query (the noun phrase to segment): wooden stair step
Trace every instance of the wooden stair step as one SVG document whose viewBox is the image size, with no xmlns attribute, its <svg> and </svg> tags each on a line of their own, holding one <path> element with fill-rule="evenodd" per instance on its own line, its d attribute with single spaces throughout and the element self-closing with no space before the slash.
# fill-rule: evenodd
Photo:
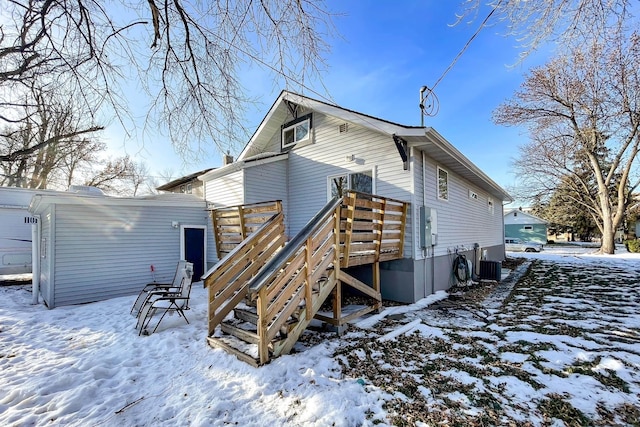
<svg viewBox="0 0 640 427">
<path fill-rule="evenodd" d="M 251 310 L 244 308 L 240 308 L 236 307 L 234 310 L 234 316 L 235 318 L 252 324 L 257 326 L 258 320 L 258 316 L 255 310 Z"/>
<path fill-rule="evenodd" d="M 237 326 L 237 322 L 235 325 L 227 322 L 222 322 L 220 326 L 221 331 L 227 334 L 238 338 L 247 343 L 254 344 L 258 344 L 259 340 L 259 337 L 256 330 L 250 330 Z M 244 324 L 248 324 L 245 321 Z"/>
<path fill-rule="evenodd" d="M 259 367 L 259 358 L 257 355 L 257 345 L 249 345 L 232 336 L 225 336 L 223 337 L 207 337 L 207 341 L 210 346 L 222 349 L 228 353 L 233 355 L 239 359 L 255 367 Z"/>
</svg>

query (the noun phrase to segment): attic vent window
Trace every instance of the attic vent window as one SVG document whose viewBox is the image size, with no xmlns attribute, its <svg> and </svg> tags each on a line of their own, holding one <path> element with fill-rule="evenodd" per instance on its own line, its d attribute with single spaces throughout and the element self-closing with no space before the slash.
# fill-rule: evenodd
<svg viewBox="0 0 640 427">
<path fill-rule="evenodd" d="M 478 200 L 478 194 L 471 190 L 469 190 L 469 198 L 474 200 Z"/>
<path fill-rule="evenodd" d="M 311 115 L 309 114 L 287 123 L 282 126 L 282 147 L 283 149 L 291 147 L 302 141 L 306 141 L 310 139 L 311 125 L 312 127 L 311 119 Z"/>
<path fill-rule="evenodd" d="M 346 123 L 342 123 L 339 127 L 339 131 L 340 133 L 344 133 L 348 132 L 348 123 L 344 122 Z"/>
</svg>

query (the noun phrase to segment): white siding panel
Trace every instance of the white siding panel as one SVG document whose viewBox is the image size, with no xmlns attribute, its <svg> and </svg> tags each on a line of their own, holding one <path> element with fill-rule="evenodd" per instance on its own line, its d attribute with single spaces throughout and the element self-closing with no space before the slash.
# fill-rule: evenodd
<svg viewBox="0 0 640 427">
<path fill-rule="evenodd" d="M 502 200 L 493 199 L 494 209 L 491 213 L 488 207 L 489 194 L 448 170 L 448 178 L 449 200 L 445 201 L 437 198 L 437 181 L 436 176 L 438 164 L 432 159 L 427 156 L 425 190 L 426 198 L 425 205 L 437 209 L 438 227 L 438 240 L 436 248 L 436 255 L 445 255 L 459 247 L 463 246 L 467 249 L 472 249 L 474 244 L 478 243 L 481 247 L 490 247 L 503 244 L 502 205 Z M 469 189 L 478 195 L 478 199 L 469 198 Z"/>
<path fill-rule="evenodd" d="M 242 169 L 219 178 L 218 178 L 205 182 L 205 192 L 207 199 L 207 201 L 212 203 L 217 207 L 238 205 L 244 203 L 244 175 Z"/>
<path fill-rule="evenodd" d="M 153 281 L 150 266 L 155 266 L 155 279 L 159 282 L 165 282 L 173 277 L 176 264 L 180 257 L 180 231 L 170 225 L 173 220 L 184 224 L 207 225 L 206 212 L 202 209 L 182 207 L 145 207 L 57 205 L 56 210 L 55 255 L 55 306 L 95 301 L 135 293 L 146 284 Z"/>
<path fill-rule="evenodd" d="M 375 194 L 411 202 L 411 190 L 412 172 L 403 170 L 403 163 L 398 153 L 392 138 L 385 134 L 373 132 L 349 122 L 348 132 L 340 133 L 339 127 L 345 121 L 314 112 L 313 125 L 315 137 L 313 144 L 292 149 L 289 156 L 289 208 L 291 233 L 295 233 L 301 229 L 312 216 L 327 203 L 327 177 L 344 173 L 373 170 L 375 177 Z M 407 229 L 405 255 L 409 258 L 412 254 L 412 231 L 410 225 Z M 352 155 L 356 158 L 352 161 L 346 157 Z"/>
<path fill-rule="evenodd" d="M 245 203 L 249 204 L 275 200 L 281 200 L 282 204 L 283 212 L 285 216 L 285 224 L 287 224 L 289 215 L 288 213 L 287 180 L 287 159 L 280 160 L 245 169 Z"/>
</svg>

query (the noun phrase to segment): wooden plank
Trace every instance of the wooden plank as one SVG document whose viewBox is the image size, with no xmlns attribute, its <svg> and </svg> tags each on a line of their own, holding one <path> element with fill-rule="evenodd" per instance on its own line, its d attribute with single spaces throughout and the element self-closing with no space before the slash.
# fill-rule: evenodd
<svg viewBox="0 0 640 427">
<path fill-rule="evenodd" d="M 224 319 L 230 312 L 235 307 L 246 297 L 246 289 L 240 288 L 236 294 L 231 299 L 220 301 L 215 305 L 215 301 L 211 302 L 209 306 L 209 336 L 213 333 L 215 329 Z"/>
<path fill-rule="evenodd" d="M 374 212 L 366 210 L 359 210 L 355 209 L 354 212 L 353 218 L 357 220 L 369 220 L 382 221 L 383 216 L 381 212 Z"/>
<path fill-rule="evenodd" d="M 367 306 L 369 307 L 365 307 L 346 316 L 341 318 L 340 326 L 344 324 L 348 323 L 360 317 L 377 309 L 378 308 L 371 306 Z"/>
<path fill-rule="evenodd" d="M 360 198 L 357 198 L 355 204 L 356 207 L 362 208 L 366 208 L 370 210 L 380 210 L 381 208 L 381 204 L 379 200 L 368 200 Z"/>
<path fill-rule="evenodd" d="M 267 308 L 267 322 L 270 323 L 277 313 L 282 310 L 286 303 L 298 290 L 304 286 L 306 279 L 304 272 L 300 271 L 295 277 L 292 277 L 290 281 L 286 282 L 286 285 L 282 287 L 282 290 L 272 302 L 271 300 Z"/>
<path fill-rule="evenodd" d="M 312 255 L 310 261 L 312 268 L 329 252 L 334 245 L 334 240 L 329 238 L 325 240 L 324 244 L 316 251 Z"/>
<path fill-rule="evenodd" d="M 280 312 L 276 313 L 267 333 L 267 338 L 271 341 L 277 334 L 281 327 L 285 325 L 292 314 L 299 308 L 300 304 L 304 297 L 305 287 L 299 287 L 290 300 L 285 304 Z"/>
<path fill-rule="evenodd" d="M 238 358 L 238 359 L 255 367 L 259 367 L 259 363 L 256 359 L 249 355 L 244 353 L 232 346 L 224 342 L 217 338 L 213 337 L 207 337 L 207 341 L 210 346 L 220 348 L 228 353 L 233 355 Z"/>
<path fill-rule="evenodd" d="M 271 254 L 284 244 L 286 237 L 284 234 L 284 224 L 278 223 L 275 227 L 265 230 L 264 236 L 260 235 L 256 237 L 256 244 L 252 246 L 248 245 L 239 249 L 232 259 L 226 260 L 226 262 L 220 264 L 220 268 L 216 268 L 215 272 L 209 277 L 215 282 L 220 283 L 222 287 L 245 268 L 247 263 L 253 262 L 258 266 L 257 262 L 262 261 L 266 261 L 265 256 Z M 262 251 L 267 253 L 261 256 Z"/>
<path fill-rule="evenodd" d="M 342 282 L 373 298 L 377 300 L 382 300 L 381 293 L 377 290 L 364 283 L 341 270 L 338 277 L 341 282 Z"/>
<path fill-rule="evenodd" d="M 316 268 L 311 275 L 310 282 L 312 286 L 320 280 L 323 276 L 328 277 L 331 273 L 329 270 L 329 265 L 336 261 L 333 258 L 332 254 L 329 254 Z"/>
<path fill-rule="evenodd" d="M 275 357 L 289 352 L 293 347 L 297 341 L 300 335 L 306 328 L 313 317 L 313 314 L 317 312 L 326 298 L 331 293 L 337 282 L 333 276 L 322 289 L 319 294 L 314 296 L 314 302 L 312 307 L 306 306 L 304 310 L 300 313 L 300 320 L 289 332 L 288 337 L 273 346 L 273 353 Z"/>
<path fill-rule="evenodd" d="M 376 257 L 373 253 L 372 255 L 354 256 L 343 260 L 341 267 L 348 267 L 369 264 L 375 262 Z M 381 255 L 379 260 L 383 260 Z M 394 259 L 396 258 L 391 258 Z"/>
<path fill-rule="evenodd" d="M 384 261 L 399 259 L 403 258 L 402 254 L 398 252 L 391 252 L 387 253 L 383 253 L 381 254 L 379 259 L 381 262 Z"/>
<path fill-rule="evenodd" d="M 376 251 L 378 248 L 378 244 L 375 242 L 362 243 L 360 242 L 352 242 L 350 251 L 354 253 L 356 253 L 364 251 Z"/>
<path fill-rule="evenodd" d="M 285 269 L 279 271 L 274 275 L 276 278 L 273 283 L 269 285 L 269 288 L 267 292 L 267 298 L 271 301 L 280 290 L 281 287 L 284 286 L 284 282 L 289 279 L 299 270 L 303 268 L 305 260 L 305 255 L 303 251 L 299 251 L 288 263 L 284 268 Z"/>
<path fill-rule="evenodd" d="M 213 212 L 213 215 L 218 218 L 238 218 L 239 220 L 239 216 L 237 210 L 233 209 L 225 210 L 227 209 L 220 209 L 222 210 L 217 210 Z"/>
<path fill-rule="evenodd" d="M 258 344 L 259 340 L 258 335 L 254 332 L 249 331 L 223 322 L 220 327 L 223 332 L 236 337 L 245 342 L 252 344 Z"/>
<path fill-rule="evenodd" d="M 257 325 L 258 321 L 258 317 L 257 313 L 255 313 L 246 309 L 235 307 L 234 310 L 234 317 L 240 320 L 251 323 L 255 325 Z"/>
<path fill-rule="evenodd" d="M 403 209 L 404 208 L 402 217 L 401 230 L 402 230 L 400 240 L 401 238 L 400 246 L 400 250 L 399 257 L 403 256 L 404 245 L 406 225 L 406 221 L 408 212 L 409 205 L 410 204 L 406 203 L 403 205 Z"/>
<path fill-rule="evenodd" d="M 236 226 L 241 223 L 240 222 L 237 218 L 220 218 L 217 220 L 217 224 L 220 226 L 228 225 L 235 226 Z"/>
<path fill-rule="evenodd" d="M 266 288 L 264 287 L 258 291 L 257 311 L 259 320 L 257 327 L 258 335 L 259 336 L 258 349 L 259 359 L 261 364 L 266 364 L 269 360 L 269 348 L 268 350 L 269 341 L 266 336 L 268 323 L 267 322 L 267 307 L 268 303 L 266 295 Z"/>
</svg>

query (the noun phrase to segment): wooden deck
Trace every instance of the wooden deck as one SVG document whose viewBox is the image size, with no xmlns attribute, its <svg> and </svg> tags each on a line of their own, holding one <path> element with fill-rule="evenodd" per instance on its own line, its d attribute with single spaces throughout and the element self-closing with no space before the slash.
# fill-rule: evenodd
<svg viewBox="0 0 640 427">
<path fill-rule="evenodd" d="M 313 317 L 338 327 L 362 315 L 382 307 L 379 267 L 379 262 L 402 258 L 408 203 L 350 190 L 344 198 L 330 202 L 290 241 L 286 242 L 280 202 L 267 202 L 257 205 L 244 205 L 212 211 L 216 242 L 219 246 L 220 262 L 204 276 L 205 285 L 209 290 L 209 344 L 223 348 L 243 360 L 256 366 L 267 363 L 274 357 L 288 353 Z M 352 287 L 370 299 L 369 304 L 354 311 L 341 306 L 343 286 Z M 369 264 L 373 267 L 373 284 L 365 284 L 342 269 Z M 318 312 L 328 296 L 332 297 L 332 316 Z"/>
</svg>

